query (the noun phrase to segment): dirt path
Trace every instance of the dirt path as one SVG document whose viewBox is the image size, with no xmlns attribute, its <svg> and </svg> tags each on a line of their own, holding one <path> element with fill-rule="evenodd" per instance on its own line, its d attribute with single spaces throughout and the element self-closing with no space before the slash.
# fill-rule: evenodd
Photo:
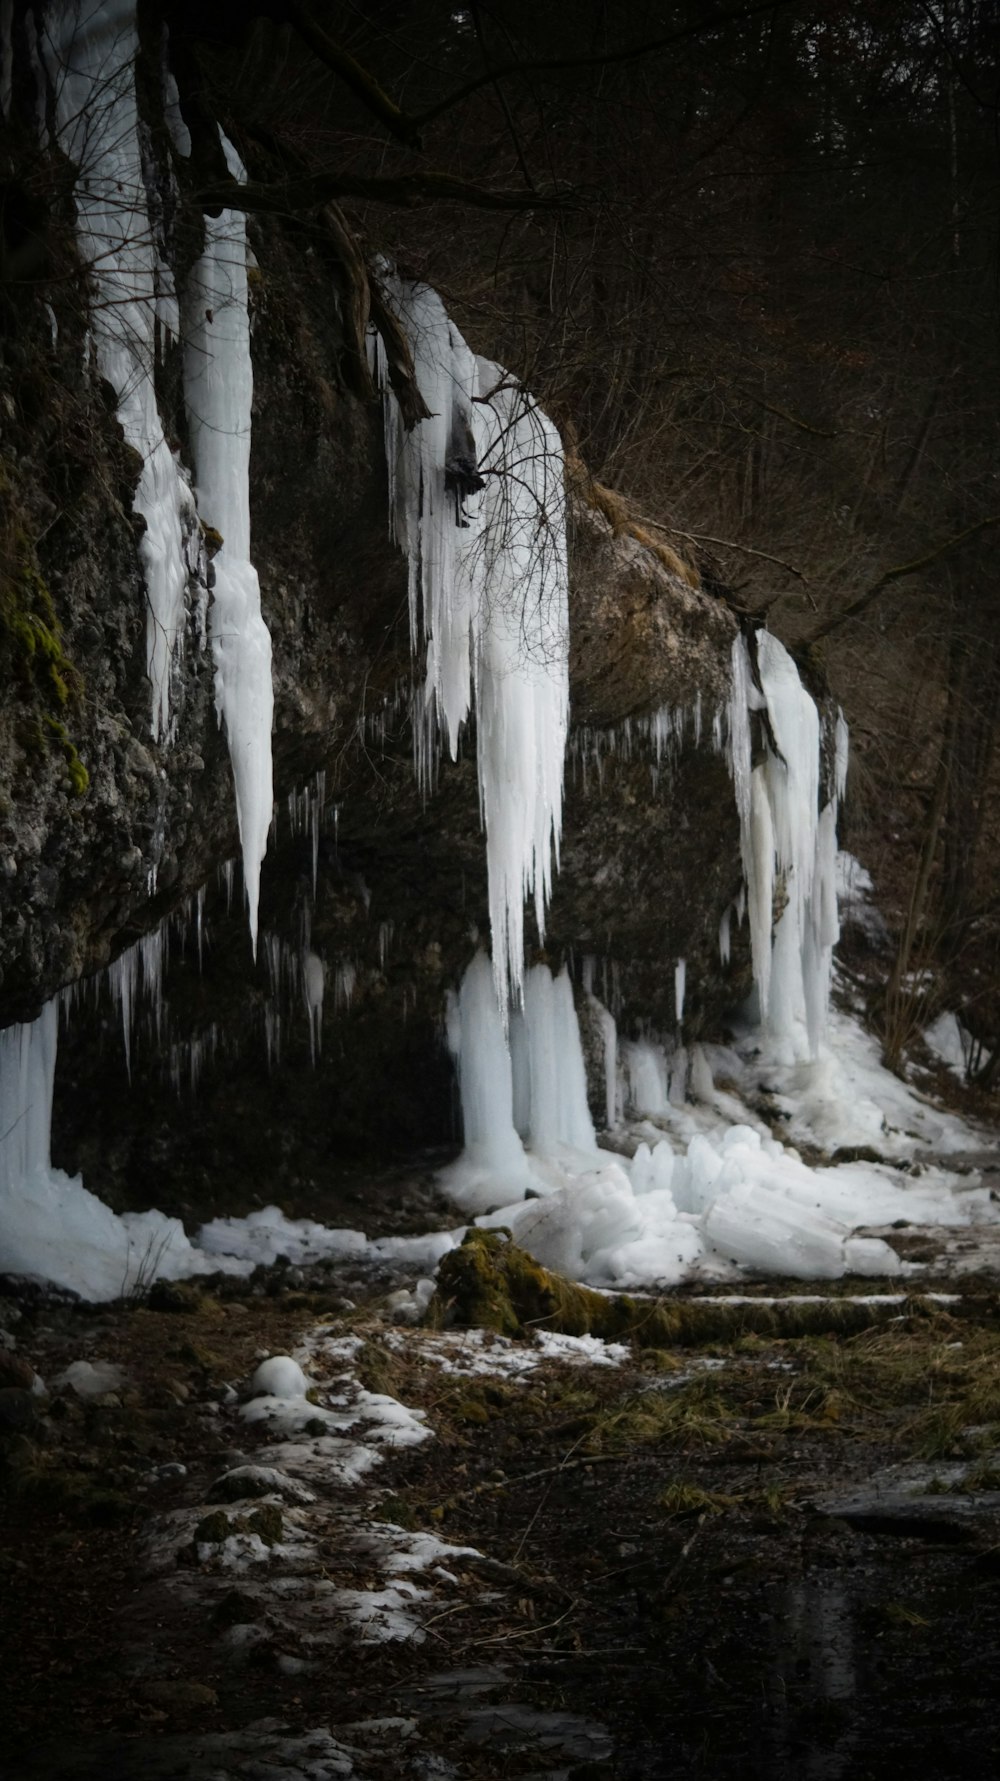
<svg viewBox="0 0 1000 1781">
<path fill-rule="evenodd" d="M 22 1778 L 252 1777 L 490 1778 L 818 1777 L 962 1776 L 1000 1772 L 1000 1713 L 994 1695 L 1000 1636 L 1000 1334 L 994 1295 L 973 1281 L 958 1305 L 887 1312 L 892 1321 L 854 1335 L 736 1336 L 659 1353 L 588 1351 L 397 1328 L 372 1305 L 345 1309 L 343 1284 L 331 1276 L 320 1290 L 271 1298 L 178 1291 L 159 1304 L 88 1313 L 43 1302 L 2 1308 L 17 1348 L 51 1387 L 19 1428 L 7 1397 L 1 1570 L 6 1772 Z M 314 1383 L 295 1438 L 274 1419 L 251 1423 L 237 1391 L 264 1352 L 296 1352 Z M 55 1379 L 78 1359 L 123 1369 L 115 1388 L 87 1399 Z M 249 1498 L 219 1491 L 219 1478 L 264 1462 L 287 1483 Z M 428 1439 L 391 1436 L 392 1402 L 422 1414 L 394 1427 L 434 1431 Z"/>
</svg>

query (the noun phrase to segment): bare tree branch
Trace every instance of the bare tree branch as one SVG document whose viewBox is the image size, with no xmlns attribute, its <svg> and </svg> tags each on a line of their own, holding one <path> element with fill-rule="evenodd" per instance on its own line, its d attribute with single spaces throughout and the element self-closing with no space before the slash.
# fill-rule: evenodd
<svg viewBox="0 0 1000 1781">
<path fill-rule="evenodd" d="M 381 121 L 395 138 L 412 149 L 421 149 L 419 121 L 407 116 L 383 89 L 367 69 L 317 23 L 301 0 L 277 0 L 269 10 L 277 20 L 289 22 L 317 57 L 343 80 L 372 113 Z"/>
<path fill-rule="evenodd" d="M 526 212 L 572 208 L 583 201 L 580 193 L 573 190 L 538 192 L 491 190 L 437 171 L 382 177 L 367 177 L 346 172 L 326 171 L 298 178 L 264 183 L 256 182 L 214 181 L 195 194 L 195 201 L 208 213 L 215 207 L 258 213 L 288 214 L 310 210 L 345 197 L 410 208 L 437 202 L 457 203 L 479 209 Z"/>
<path fill-rule="evenodd" d="M 777 556 L 729 539 L 723 539 L 709 535 L 689 532 L 640 515 L 636 516 L 641 524 L 647 525 L 668 535 L 680 537 L 695 543 L 705 543 L 732 550 L 764 560 L 780 567 L 805 584 L 809 579 L 804 572 Z"/>
<path fill-rule="evenodd" d="M 839 611 L 820 622 L 802 641 L 803 646 L 810 646 L 818 642 L 848 621 L 864 612 L 874 601 L 887 585 L 917 573 L 943 557 L 969 539 L 987 529 L 1000 525 L 1000 514 L 983 519 L 944 541 L 920 557 L 903 564 L 895 565 L 884 571 L 877 580 Z"/>
<path fill-rule="evenodd" d="M 418 131 L 487 86 L 514 76 L 588 68 L 603 68 L 649 57 L 675 46 L 744 20 L 783 9 L 791 0 L 757 0 L 758 2 L 730 11 L 707 12 L 694 24 L 660 37 L 629 45 L 615 51 L 578 56 L 566 56 L 510 61 L 475 77 L 411 120 Z"/>
</svg>

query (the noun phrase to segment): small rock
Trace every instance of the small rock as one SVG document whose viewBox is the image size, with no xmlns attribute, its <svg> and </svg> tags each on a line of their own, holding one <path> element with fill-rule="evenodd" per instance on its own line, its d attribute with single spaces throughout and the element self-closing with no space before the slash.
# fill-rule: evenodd
<svg viewBox="0 0 1000 1781">
<path fill-rule="evenodd" d="M 275 1495 L 289 1503 L 305 1505 L 315 1502 L 315 1495 L 303 1485 L 275 1467 L 247 1464 L 236 1467 L 223 1474 L 212 1486 L 206 1496 L 208 1502 L 236 1502 L 244 1499 Z"/>
<path fill-rule="evenodd" d="M 221 1509 L 216 1509 L 203 1517 L 194 1530 L 193 1541 L 196 1546 L 207 1544 L 221 1544 L 236 1530 L 228 1515 Z"/>
<path fill-rule="evenodd" d="M 4 1348 L 0 1348 L 0 1390 L 12 1387 L 29 1390 L 34 1389 L 35 1372 L 28 1361 Z"/>
<path fill-rule="evenodd" d="M 181 1479 L 187 1476 L 187 1468 L 182 1462 L 166 1462 L 157 1466 L 152 1475 L 157 1481 L 164 1482 Z"/>
</svg>

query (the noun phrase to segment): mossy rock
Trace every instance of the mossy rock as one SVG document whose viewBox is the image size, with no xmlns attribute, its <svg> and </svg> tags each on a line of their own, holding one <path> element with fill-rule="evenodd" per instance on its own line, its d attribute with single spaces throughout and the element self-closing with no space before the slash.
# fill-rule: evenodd
<svg viewBox="0 0 1000 1781">
<path fill-rule="evenodd" d="M 273 1504 L 263 1504 L 247 1518 L 247 1529 L 256 1534 L 268 1547 L 280 1543 L 283 1532 L 283 1515 L 280 1508 Z"/>
<path fill-rule="evenodd" d="M 392 1524 L 410 1531 L 415 1531 L 418 1525 L 417 1518 L 411 1506 L 398 1496 L 390 1495 L 385 1498 L 370 1511 L 373 1520 Z"/>
<path fill-rule="evenodd" d="M 912 1298 L 901 1303 L 882 1304 L 834 1298 L 716 1303 L 682 1299 L 656 1300 L 601 1293 L 575 1283 L 546 1268 L 515 1243 L 506 1227 L 488 1230 L 471 1227 L 459 1247 L 449 1252 L 439 1265 L 437 1289 L 423 1320 L 431 1328 L 476 1327 L 519 1339 L 537 1328 L 573 1335 L 593 1334 L 607 1341 L 632 1342 L 639 1351 L 729 1344 L 748 1334 L 779 1340 L 797 1336 L 856 1333 L 901 1315 L 937 1315 L 933 1302 Z"/>
<path fill-rule="evenodd" d="M 237 1529 L 230 1517 L 222 1509 L 217 1509 L 204 1516 L 195 1528 L 193 1541 L 196 1546 L 207 1544 L 221 1544 Z"/>
</svg>

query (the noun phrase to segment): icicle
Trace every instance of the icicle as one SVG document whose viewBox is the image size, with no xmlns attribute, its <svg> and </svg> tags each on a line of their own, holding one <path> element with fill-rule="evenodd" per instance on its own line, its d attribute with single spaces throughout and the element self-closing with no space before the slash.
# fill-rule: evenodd
<svg viewBox="0 0 1000 1781">
<path fill-rule="evenodd" d="M 205 251 L 190 272 L 184 298 L 184 384 L 200 509 L 205 521 L 221 535 L 222 544 L 214 558 L 214 596 L 209 617 L 215 676 L 216 712 L 226 730 L 233 773 L 251 939 L 256 954 L 260 869 L 267 846 L 273 803 L 271 744 L 273 709 L 270 636 L 261 613 L 259 582 L 250 558 L 249 470 L 253 377 L 250 350 L 246 257 L 246 224 L 241 212 L 225 210 L 217 217 L 205 217 Z M 231 146 L 219 132 L 232 177 L 242 182 L 246 173 Z"/>
<path fill-rule="evenodd" d="M 745 641 L 738 637 L 733 645 L 730 714 L 730 762 L 740 817 L 742 854 L 749 910 L 752 952 L 762 1020 L 791 1057 L 798 1055 L 799 1033 L 805 1027 L 809 1055 L 816 1057 L 826 1022 L 832 949 L 838 934 L 835 891 L 836 797 L 819 813 L 820 727 L 816 705 L 802 685 L 792 658 L 777 640 L 763 630 L 757 634 L 756 649 L 760 688 L 754 685 Z M 768 732 L 765 759 L 751 770 L 750 711 L 767 708 Z M 842 791 L 847 771 L 848 735 L 842 712 L 837 715 L 834 745 L 834 783 Z M 772 941 L 771 931 L 775 885 L 780 881 L 786 901 Z"/>
<path fill-rule="evenodd" d="M 835 729 L 835 746 L 834 797 L 839 802 L 845 797 L 849 762 L 849 730 L 842 709 L 838 707 Z"/>
<path fill-rule="evenodd" d="M 390 921 L 383 921 L 379 923 L 378 938 L 378 953 L 380 969 L 384 970 L 392 940 L 394 924 Z"/>
<path fill-rule="evenodd" d="M 120 1015 L 127 1072 L 131 1080 L 131 1056 L 136 1017 L 140 1003 L 144 1002 L 152 1008 L 152 1024 L 158 1041 L 162 1039 L 164 1027 L 163 975 L 168 955 L 168 923 L 164 923 L 134 943 L 108 966 L 106 975 L 109 994 Z"/>
<path fill-rule="evenodd" d="M 335 975 L 334 1007 L 337 1011 L 349 1009 L 355 992 L 357 972 L 354 962 L 350 960 L 341 960 L 338 964 Z"/>
<path fill-rule="evenodd" d="M 500 367 L 473 357 L 435 293 L 422 286 L 392 280 L 392 296 L 412 346 L 417 379 L 431 417 L 407 432 L 389 387 L 382 346 L 376 346 L 376 363 L 384 391 L 391 530 L 409 559 L 411 642 L 426 641 L 426 677 L 415 703 L 414 732 L 418 776 L 425 792 L 432 783 L 439 731 L 454 757 L 475 688 L 480 799 L 486 834 L 494 970 L 503 1018 L 511 989 L 518 996 L 523 972 L 523 905 L 532 893 L 540 936 L 560 837 L 564 754 L 568 720 L 568 642 L 565 501 L 561 445 L 552 423 Z"/>
<path fill-rule="evenodd" d="M 675 1010 L 676 1025 L 679 1030 L 683 1020 L 686 980 L 686 960 L 680 957 L 676 962 L 674 976 Z"/>
<path fill-rule="evenodd" d="M 724 966 L 730 962 L 731 952 L 731 905 L 727 905 L 720 920 L 718 941 L 720 961 Z"/>
<path fill-rule="evenodd" d="M 618 1052 L 617 1025 L 611 1012 L 594 996 L 590 994 L 590 1007 L 597 1020 L 602 1042 L 605 1085 L 605 1127 L 610 1130 L 616 1123 L 618 1115 L 617 1099 L 618 1067 Z"/>
<path fill-rule="evenodd" d="M 304 997 L 309 1021 L 310 1059 L 314 1067 L 322 1049 L 322 1019 L 326 971 L 322 958 L 310 951 L 305 959 L 303 969 L 303 983 Z"/>
<path fill-rule="evenodd" d="M 560 1142 L 585 1150 L 594 1150 L 596 1141 L 586 1099 L 585 1070 L 570 980 L 565 968 L 554 981 L 547 965 L 537 965 L 527 973 L 524 986 L 523 1028 L 527 1057 L 527 1107 L 514 1124 L 524 1123 L 530 1145 L 538 1151 L 550 1150 Z"/>
<path fill-rule="evenodd" d="M 477 954 L 466 971 L 449 1024 L 449 1039 L 457 1062 L 466 1157 L 490 1171 L 509 1176 L 514 1184 L 524 1181 L 526 1170 L 521 1143 L 513 1123 L 513 1091 L 510 1056 L 505 1039 L 491 966 L 484 952 Z"/>
<path fill-rule="evenodd" d="M 321 769 L 316 772 L 314 793 L 310 806 L 310 818 L 312 861 L 312 880 L 313 898 L 316 899 L 317 889 L 320 833 L 325 802 L 325 792 L 326 772 Z"/>
<path fill-rule="evenodd" d="M 690 1062 L 690 1092 L 693 1099 L 706 1105 L 711 1105 L 714 1098 L 714 1083 L 711 1069 L 706 1053 L 701 1045 L 697 1044 L 692 1048 Z"/>
<path fill-rule="evenodd" d="M 164 438 L 154 386 L 157 263 L 142 167 L 134 72 L 138 44 L 133 5 L 126 0 L 113 0 L 96 8 L 50 6 L 46 16 L 44 51 L 53 92 L 59 144 L 78 170 L 74 191 L 79 244 L 96 291 L 90 327 L 101 374 L 115 391 L 126 442 L 138 452 L 142 466 L 132 505 L 146 523 L 138 549 L 147 592 L 147 668 L 152 690 L 152 732 L 157 740 L 169 736 L 171 722 L 170 677 L 183 640 L 188 569 L 184 543 L 197 532 L 197 517 L 189 487 Z"/>
</svg>

